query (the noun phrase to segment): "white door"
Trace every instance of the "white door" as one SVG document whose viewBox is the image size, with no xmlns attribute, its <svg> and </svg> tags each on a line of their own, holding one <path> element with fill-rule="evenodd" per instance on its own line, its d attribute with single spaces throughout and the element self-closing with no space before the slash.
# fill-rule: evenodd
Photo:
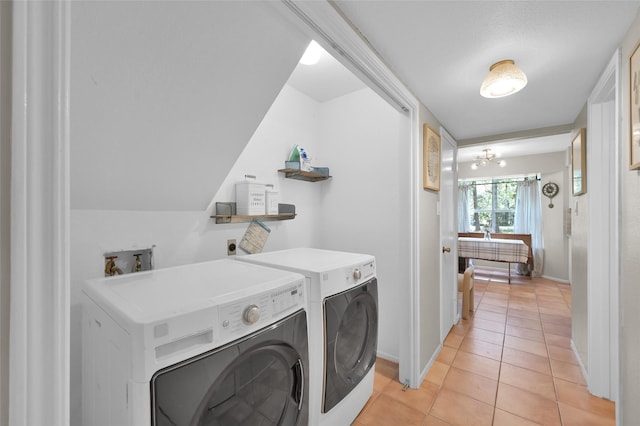
<svg viewBox="0 0 640 426">
<path fill-rule="evenodd" d="M 441 341 L 445 339 L 451 328 L 458 321 L 457 298 L 457 222 L 457 142 L 441 126 L 440 130 L 441 138 L 442 162 L 440 196 L 440 236 L 441 246 L 440 275 L 441 281 L 440 285 L 441 303 Z"/>
</svg>

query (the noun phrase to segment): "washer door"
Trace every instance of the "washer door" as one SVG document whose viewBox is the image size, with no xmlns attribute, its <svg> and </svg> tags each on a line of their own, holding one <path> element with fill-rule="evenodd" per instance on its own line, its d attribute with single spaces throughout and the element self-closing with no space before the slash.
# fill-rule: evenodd
<svg viewBox="0 0 640 426">
<path fill-rule="evenodd" d="M 245 425 L 305 425 L 308 421 L 308 411 L 306 399 L 308 387 L 308 357 L 306 323 L 306 313 L 301 311 L 275 325 L 225 347 L 205 354 L 156 373 L 152 379 L 152 409 L 154 425 L 226 426 Z"/>
<path fill-rule="evenodd" d="M 374 278 L 359 286 L 339 294 L 326 298 L 323 303 L 323 309 L 325 325 L 325 378 L 323 398 L 323 413 L 328 412 L 348 394 L 366 375 L 375 364 L 377 347 L 378 326 L 377 289 L 377 279 Z"/>
</svg>

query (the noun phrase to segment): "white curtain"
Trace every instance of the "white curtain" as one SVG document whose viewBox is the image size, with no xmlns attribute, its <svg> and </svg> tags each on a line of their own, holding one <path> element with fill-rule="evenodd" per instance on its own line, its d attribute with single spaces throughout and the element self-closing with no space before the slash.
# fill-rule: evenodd
<svg viewBox="0 0 640 426">
<path fill-rule="evenodd" d="M 532 250 L 534 262 L 534 271 L 529 271 L 528 265 L 517 264 L 517 269 L 518 273 L 525 274 L 530 273 L 534 276 L 540 276 L 543 268 L 543 245 L 542 222 L 541 195 L 540 181 L 536 179 L 527 179 L 517 184 L 514 232 L 524 234 L 531 234 L 532 238 Z"/>
<path fill-rule="evenodd" d="M 467 183 L 460 183 L 458 186 L 458 232 L 471 232 L 470 220 L 469 213 L 469 196 L 471 184 Z"/>
</svg>

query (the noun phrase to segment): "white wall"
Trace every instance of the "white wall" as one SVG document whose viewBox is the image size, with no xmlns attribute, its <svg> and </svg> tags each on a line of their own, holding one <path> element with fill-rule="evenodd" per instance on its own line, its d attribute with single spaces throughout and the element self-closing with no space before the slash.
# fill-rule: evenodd
<svg viewBox="0 0 640 426">
<path fill-rule="evenodd" d="M 587 295 L 588 273 L 587 255 L 589 222 L 588 213 L 588 204 L 590 200 L 590 194 L 587 187 L 587 192 L 579 196 L 570 195 L 571 221 L 570 257 L 570 275 L 572 294 L 572 340 L 584 366 L 588 369 L 588 315 L 587 308 L 588 304 Z M 587 110 L 586 105 L 576 119 L 574 126 L 576 130 L 587 127 Z M 568 188 L 572 188 L 572 180 L 569 168 L 565 185 Z M 591 160 L 587 158 L 587 174 L 588 172 L 588 165 Z M 590 138 L 587 134 L 587 145 Z"/>
<path fill-rule="evenodd" d="M 541 173 L 541 184 L 552 181 L 558 184 L 560 189 L 558 195 L 553 199 L 554 209 L 548 208 L 549 199 L 542 196 L 542 207 L 544 251 L 543 276 L 562 281 L 569 281 L 569 238 L 565 235 L 564 224 L 564 212 L 569 206 L 569 194 L 571 190 L 567 183 L 566 151 L 545 154 L 506 158 L 506 167 L 499 167 L 492 164 L 475 170 L 471 169 L 471 162 L 459 163 L 459 179 L 482 178 L 487 178 Z M 494 268 L 506 269 L 508 264 L 489 262 L 476 261 L 477 264 Z M 567 135 L 567 147 L 570 141 L 570 135 Z"/>
<path fill-rule="evenodd" d="M 621 342 L 622 352 L 621 368 L 622 392 L 622 415 L 619 424 L 631 424 L 640 417 L 640 365 L 637 361 L 640 357 L 640 318 L 637 301 L 640 300 L 640 287 L 637 282 L 640 275 L 640 218 L 640 172 L 629 170 L 629 110 L 629 63 L 628 59 L 640 40 L 640 17 L 637 17 L 622 43 L 621 86 L 622 100 L 621 147 L 622 157 L 621 161 L 622 205 L 620 228 L 621 232 L 622 278 L 620 299 L 622 304 L 621 323 L 623 325 Z"/>
<path fill-rule="evenodd" d="M 441 343 L 440 332 L 440 259 L 441 254 L 440 245 L 440 222 L 437 212 L 439 197 L 439 192 L 421 189 L 418 196 L 419 222 L 419 286 L 420 308 L 418 313 L 420 320 L 419 326 L 420 336 L 419 344 L 420 349 L 419 370 L 423 371 Z M 421 106 L 419 123 L 425 123 L 435 129 L 440 129 L 440 123 L 428 109 Z M 421 165 L 423 156 L 422 142 L 424 129 L 421 124 L 420 129 L 418 160 Z M 417 177 L 422 187 L 423 180 L 423 168 L 419 166 L 420 171 Z"/>
<path fill-rule="evenodd" d="M 408 138 L 401 139 L 401 126 L 407 126 L 406 118 L 390 106 L 370 89 L 364 89 L 323 104 L 321 112 L 321 126 L 319 146 L 322 154 L 319 165 L 329 166 L 333 177 L 324 187 L 321 199 L 322 207 L 316 226 L 319 247 L 329 249 L 371 254 L 376 257 L 379 288 L 379 338 L 378 351 L 380 355 L 391 360 L 398 361 L 399 353 L 399 329 L 402 324 L 401 313 L 407 310 L 402 304 L 402 296 L 409 291 L 408 220 L 409 191 L 407 180 L 410 165 L 406 153 Z"/>
<path fill-rule="evenodd" d="M 569 239 L 566 234 L 564 222 L 565 218 L 565 212 L 568 202 L 568 198 L 567 194 L 572 190 L 564 184 L 567 174 L 566 166 L 564 169 L 553 173 L 543 173 L 541 176 L 541 184 L 543 185 L 548 182 L 555 182 L 560 188 L 558 193 L 553 199 L 553 208 L 549 207 L 550 202 L 548 197 L 542 196 L 542 212 L 544 251 L 544 260 L 542 274 L 544 277 L 564 282 L 569 282 L 569 268 L 568 261 Z"/>
</svg>

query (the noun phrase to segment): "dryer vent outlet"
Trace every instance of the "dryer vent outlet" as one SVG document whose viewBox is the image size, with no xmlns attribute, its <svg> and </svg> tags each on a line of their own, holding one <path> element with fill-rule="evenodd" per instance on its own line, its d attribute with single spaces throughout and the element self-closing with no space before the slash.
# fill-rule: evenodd
<svg viewBox="0 0 640 426">
<path fill-rule="evenodd" d="M 236 255 L 236 248 L 237 248 L 235 239 L 231 239 L 233 240 L 227 240 L 227 256 Z"/>
</svg>

